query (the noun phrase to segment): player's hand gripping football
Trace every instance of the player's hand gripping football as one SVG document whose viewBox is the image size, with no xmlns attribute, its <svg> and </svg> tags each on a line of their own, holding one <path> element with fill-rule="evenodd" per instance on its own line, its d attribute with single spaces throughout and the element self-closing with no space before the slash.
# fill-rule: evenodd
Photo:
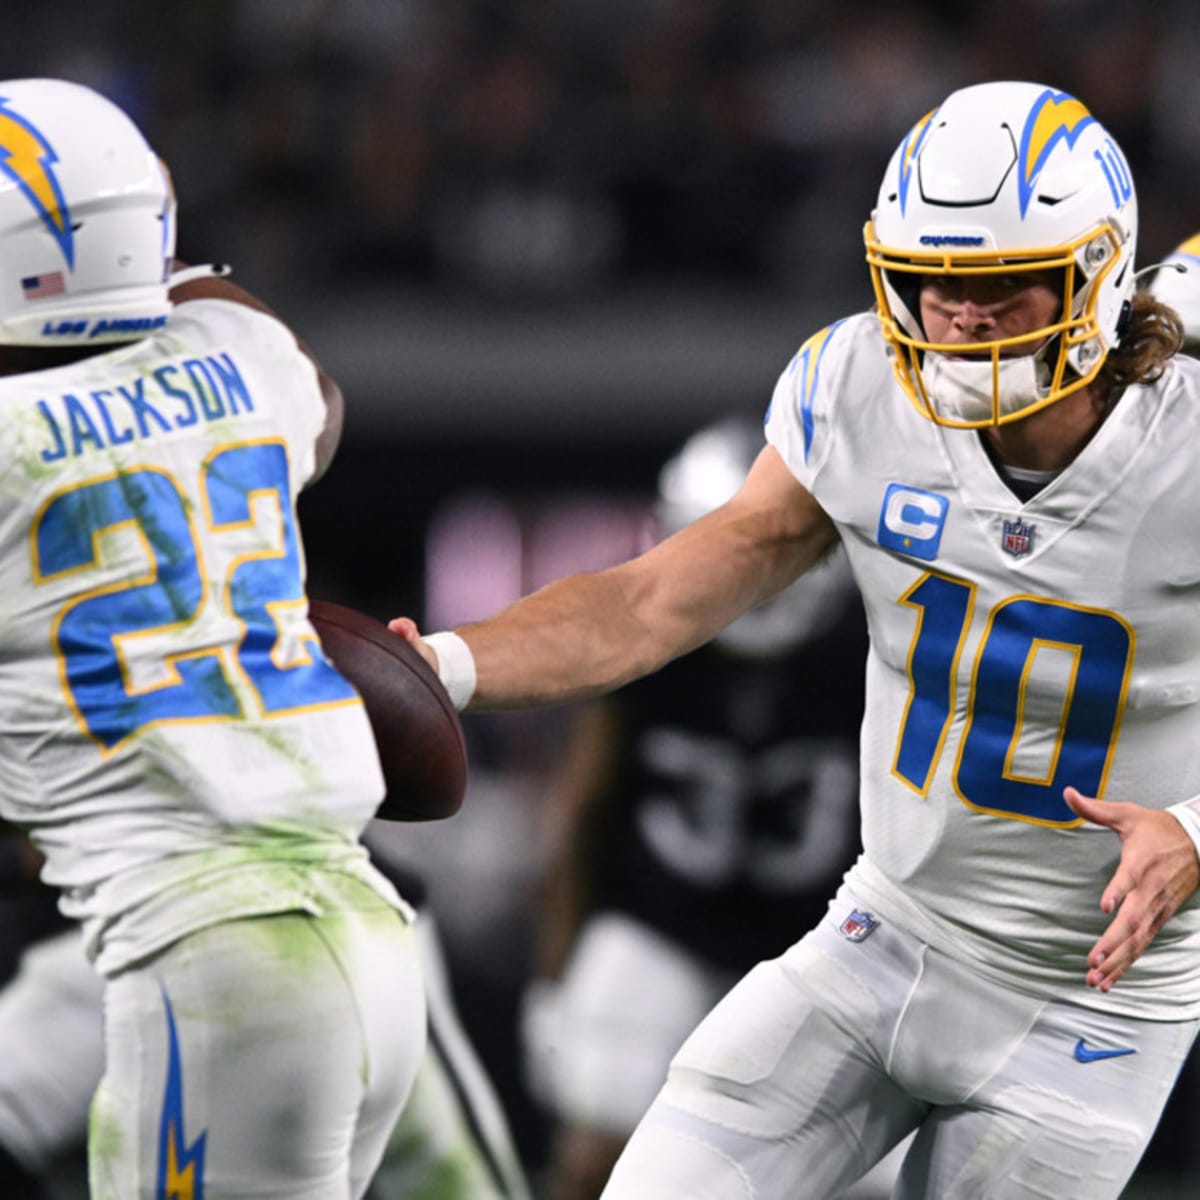
<svg viewBox="0 0 1200 1200">
<path fill-rule="evenodd" d="M 1064 790 L 1064 798 L 1073 811 L 1090 822 L 1107 827 L 1120 837 L 1122 846 L 1119 866 L 1102 893 L 1100 909 L 1115 916 L 1088 956 L 1087 984 L 1108 992 L 1149 945 L 1160 929 L 1200 884 L 1200 864 L 1193 844 L 1178 820 L 1170 813 L 1134 803 L 1099 801 L 1070 786 Z"/>
<path fill-rule="evenodd" d="M 438 667 L 438 659 L 435 651 L 425 643 L 421 636 L 416 622 L 407 616 L 390 619 L 387 624 L 390 631 L 398 635 L 421 654 L 424 659 L 436 671 Z"/>
</svg>

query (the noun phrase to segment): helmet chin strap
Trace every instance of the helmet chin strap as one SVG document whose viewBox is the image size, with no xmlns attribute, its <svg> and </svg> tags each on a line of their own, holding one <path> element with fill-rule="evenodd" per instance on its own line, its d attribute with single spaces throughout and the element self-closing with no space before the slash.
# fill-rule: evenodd
<svg viewBox="0 0 1200 1200">
<path fill-rule="evenodd" d="M 922 366 L 922 378 L 930 401 L 938 415 L 951 420 L 990 425 L 996 418 L 1020 412 L 1043 399 L 1046 394 L 1039 381 L 1049 372 L 1040 353 L 1000 360 L 998 373 L 994 376 L 992 361 L 950 358 L 932 351 L 927 351 Z"/>
</svg>

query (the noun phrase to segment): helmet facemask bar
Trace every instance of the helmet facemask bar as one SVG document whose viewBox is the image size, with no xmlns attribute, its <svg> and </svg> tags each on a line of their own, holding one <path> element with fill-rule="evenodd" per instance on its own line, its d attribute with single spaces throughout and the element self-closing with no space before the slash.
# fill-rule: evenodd
<svg viewBox="0 0 1200 1200">
<path fill-rule="evenodd" d="M 979 428 L 1005 424 L 1023 418 L 1088 385 L 1101 370 L 1107 349 L 1096 311 L 1101 284 L 1118 262 L 1121 239 L 1107 222 L 1062 246 L 1024 250 L 899 251 L 880 245 L 871 220 L 863 231 L 882 332 L 890 351 L 895 377 L 918 411 L 940 425 L 956 428 Z M 929 341 L 921 324 L 918 305 L 906 305 L 899 277 L 913 277 L 919 291 L 920 277 L 947 276 L 977 277 L 1031 274 L 1050 270 L 1061 273 L 1062 300 L 1057 321 L 1026 333 L 982 342 L 946 344 Z M 928 353 L 959 359 L 986 359 L 990 365 L 990 403 L 986 403 L 987 415 L 969 418 L 942 410 L 926 379 Z M 1018 401 L 1006 411 L 1002 373 L 1020 370 L 1027 381 L 1037 380 L 1031 396 Z"/>
</svg>

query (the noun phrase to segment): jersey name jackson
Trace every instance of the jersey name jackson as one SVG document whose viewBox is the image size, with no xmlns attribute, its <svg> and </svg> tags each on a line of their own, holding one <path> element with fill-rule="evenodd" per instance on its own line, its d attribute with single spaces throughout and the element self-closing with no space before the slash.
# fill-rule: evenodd
<svg viewBox="0 0 1200 1200">
<path fill-rule="evenodd" d="M 45 463 L 134 442 L 255 411 L 249 386 L 232 353 L 224 352 L 200 357 L 189 357 L 167 362 L 145 375 L 137 375 L 108 388 L 38 399 L 35 406 L 45 428 L 45 445 L 39 454 Z"/>
</svg>

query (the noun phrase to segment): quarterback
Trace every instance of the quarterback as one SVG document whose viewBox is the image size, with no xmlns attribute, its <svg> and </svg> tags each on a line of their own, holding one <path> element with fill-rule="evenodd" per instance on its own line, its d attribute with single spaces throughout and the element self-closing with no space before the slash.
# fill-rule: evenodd
<svg viewBox="0 0 1200 1200">
<path fill-rule="evenodd" d="M 405 617 L 392 624 L 424 649 L 463 704 L 500 707 L 560 701 L 617 687 L 701 643 L 814 565 L 841 541 L 864 599 L 870 636 L 860 748 L 863 854 L 847 874 L 824 920 L 780 957 L 755 966 L 689 1037 L 611 1176 L 607 1200 L 833 1198 L 911 1133 L 895 1195 L 916 1198 L 1118 1197 L 1147 1143 L 1200 1021 L 1200 800 L 1200 578 L 1195 530 L 1200 484 L 1191 449 L 1200 437 L 1200 364 L 1176 354 L 1182 333 L 1175 313 L 1135 288 L 1136 199 L 1124 153 L 1082 102 L 1049 86 L 1001 81 L 957 90 L 906 134 L 888 166 L 864 237 L 877 306 L 816 332 L 781 374 L 766 418 L 766 443 L 733 499 L 640 557 L 607 571 L 563 579 L 488 620 L 423 640 Z"/>
<path fill-rule="evenodd" d="M 533 1081 L 557 1123 L 547 1176 L 555 1200 L 597 1200 L 628 1137 L 660 1087 L 669 1062 L 697 1022 L 751 966 L 784 950 L 823 915 L 828 897 L 858 852 L 856 736 L 862 715 L 866 625 L 844 554 L 838 553 L 765 605 L 739 618 L 706 645 L 604 699 L 581 705 L 564 749 L 565 769 L 548 799 L 561 823 L 540 893 L 539 976 L 528 991 L 522 1025 Z M 660 470 L 654 532 L 663 538 L 730 498 L 763 445 L 761 417 L 738 411 L 694 432 Z M 881 1180 L 855 1189 L 879 1197 Z"/>
<path fill-rule="evenodd" d="M 167 171 L 127 115 L 92 90 L 59 80 L 0 82 L 0 529 L 0 817 L 24 829 L 45 858 L 43 880 L 62 890 L 61 910 L 81 923 L 88 956 L 104 979 L 105 1063 L 88 1130 L 92 1198 L 289 1196 L 293 1200 L 351 1200 L 364 1194 L 414 1078 L 424 1045 L 425 1010 L 410 909 L 370 861 L 359 837 L 384 791 L 370 724 L 357 694 L 323 656 L 308 617 L 296 496 L 330 461 L 341 425 L 341 394 L 284 325 L 247 294 L 204 269 L 173 274 L 175 198 Z"/>
</svg>

